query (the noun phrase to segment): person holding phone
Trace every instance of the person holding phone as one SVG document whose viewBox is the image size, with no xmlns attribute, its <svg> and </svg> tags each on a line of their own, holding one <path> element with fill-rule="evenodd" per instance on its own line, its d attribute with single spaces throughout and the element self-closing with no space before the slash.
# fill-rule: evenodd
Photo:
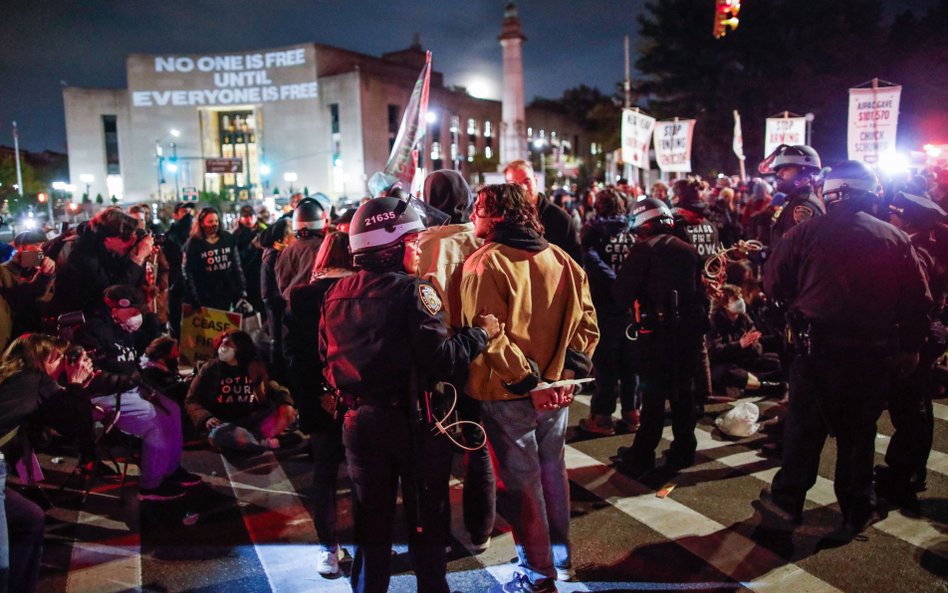
<svg viewBox="0 0 948 593">
<path fill-rule="evenodd" d="M 42 312 L 52 297 L 56 268 L 54 259 L 45 257 L 43 250 L 47 237 L 38 230 L 19 233 L 14 240 L 14 245 L 17 250 L 11 259 L 0 267 L 0 295 L 9 307 L 9 325 L 0 322 L 0 335 L 2 335 L 2 327 L 9 327 L 9 332 L 1 345 L 6 345 L 6 339 L 26 332 L 39 330 Z"/>
</svg>

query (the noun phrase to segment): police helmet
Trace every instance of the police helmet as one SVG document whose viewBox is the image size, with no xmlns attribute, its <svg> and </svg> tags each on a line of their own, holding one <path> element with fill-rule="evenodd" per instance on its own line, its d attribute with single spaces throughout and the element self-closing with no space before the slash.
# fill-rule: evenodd
<svg viewBox="0 0 948 593">
<path fill-rule="evenodd" d="M 879 193 L 880 186 L 877 176 L 864 162 L 848 160 L 832 167 L 825 176 L 823 186 L 823 197 L 828 206 L 842 200 L 867 196 L 877 197 Z"/>
<path fill-rule="evenodd" d="M 767 157 L 758 166 L 759 172 L 763 174 L 771 174 L 786 166 L 797 166 L 801 168 L 801 172 L 812 175 L 818 174 L 822 166 L 819 154 L 811 147 L 807 145 L 791 145 L 781 144 Z"/>
<path fill-rule="evenodd" d="M 650 197 L 637 201 L 632 211 L 633 218 L 631 228 L 638 229 L 651 222 L 671 226 L 673 219 L 672 213 L 668 206 L 662 201 L 655 198 Z"/>
<path fill-rule="evenodd" d="M 383 250 L 397 245 L 405 235 L 419 232 L 425 229 L 424 223 L 416 210 L 405 201 L 390 197 L 380 197 L 371 200 L 360 206 L 354 215 L 349 229 L 351 253 L 355 256 Z"/>
<path fill-rule="evenodd" d="M 939 205 L 926 197 L 899 191 L 895 195 L 888 207 L 890 212 L 897 215 L 919 229 L 924 230 L 929 230 L 939 223 L 945 221 L 948 215 Z"/>
<path fill-rule="evenodd" d="M 299 231 L 304 229 L 313 230 L 321 230 L 325 228 L 327 223 L 328 218 L 326 209 L 316 200 L 312 198 L 305 198 L 298 203 L 294 210 L 293 217 L 293 229 Z"/>
</svg>

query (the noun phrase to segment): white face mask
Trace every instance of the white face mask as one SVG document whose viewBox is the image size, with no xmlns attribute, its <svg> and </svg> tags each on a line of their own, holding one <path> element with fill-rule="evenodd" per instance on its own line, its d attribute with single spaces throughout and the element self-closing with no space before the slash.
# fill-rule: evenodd
<svg viewBox="0 0 948 593">
<path fill-rule="evenodd" d="M 136 331 L 142 326 L 143 322 L 143 314 L 137 314 L 127 319 L 124 323 L 120 323 L 126 330 L 132 333 Z"/>
<path fill-rule="evenodd" d="M 730 312 L 737 314 L 746 314 L 746 303 L 742 297 L 738 299 L 730 302 L 727 307 Z"/>
<path fill-rule="evenodd" d="M 220 346 L 218 350 L 218 356 L 221 361 L 227 363 L 234 360 L 236 353 L 236 349 L 224 346 Z"/>
</svg>

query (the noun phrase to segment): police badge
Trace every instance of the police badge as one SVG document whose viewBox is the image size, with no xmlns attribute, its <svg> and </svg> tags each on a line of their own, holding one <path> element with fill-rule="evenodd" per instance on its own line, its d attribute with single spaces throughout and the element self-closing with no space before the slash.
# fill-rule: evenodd
<svg viewBox="0 0 948 593">
<path fill-rule="evenodd" d="M 426 284 L 418 284 L 418 291 L 423 305 L 428 312 L 433 316 L 442 310 L 443 306 L 442 302 L 436 290 L 433 286 Z"/>
</svg>

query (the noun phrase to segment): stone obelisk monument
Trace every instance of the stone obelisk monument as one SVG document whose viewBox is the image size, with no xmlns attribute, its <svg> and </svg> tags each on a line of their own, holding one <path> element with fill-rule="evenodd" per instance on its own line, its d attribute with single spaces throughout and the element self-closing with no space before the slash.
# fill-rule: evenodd
<svg viewBox="0 0 948 593">
<path fill-rule="evenodd" d="M 522 33 L 515 5 L 511 2 L 506 6 L 502 30 L 499 40 L 503 50 L 503 76 L 502 121 L 500 131 L 500 168 L 511 161 L 528 158 L 525 116 L 522 52 L 522 43 L 527 39 Z"/>
</svg>

